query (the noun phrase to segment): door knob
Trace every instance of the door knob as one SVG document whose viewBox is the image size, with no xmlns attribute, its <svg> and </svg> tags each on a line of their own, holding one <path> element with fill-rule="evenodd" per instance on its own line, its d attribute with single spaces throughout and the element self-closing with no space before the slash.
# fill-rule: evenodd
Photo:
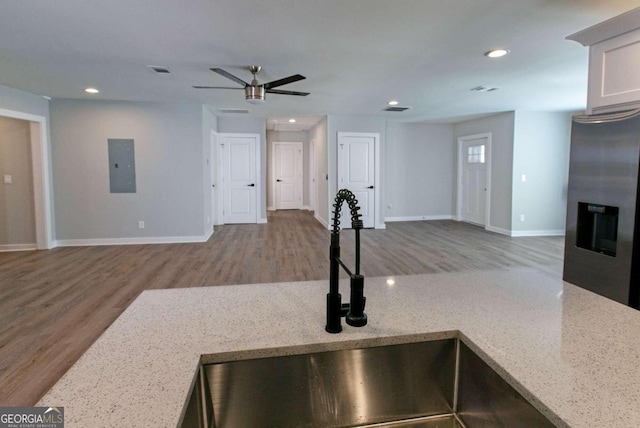
<svg viewBox="0 0 640 428">
<path fill-rule="evenodd" d="M 282 182 L 282 180 L 280 179 L 275 180 L 278 182 Z"/>
<path fill-rule="evenodd" d="M 253 183 L 251 184 L 246 185 L 249 187 L 255 187 L 255 184 Z"/>
<path fill-rule="evenodd" d="M 374 186 L 372 185 L 367 187 L 369 189 L 374 189 Z"/>
</svg>

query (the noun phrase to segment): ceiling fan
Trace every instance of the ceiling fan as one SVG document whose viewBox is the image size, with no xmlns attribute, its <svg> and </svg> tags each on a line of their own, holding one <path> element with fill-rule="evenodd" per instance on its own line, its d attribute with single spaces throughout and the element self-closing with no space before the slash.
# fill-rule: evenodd
<svg viewBox="0 0 640 428">
<path fill-rule="evenodd" d="M 310 94 L 306 92 L 288 91 L 273 89 L 277 87 L 305 79 L 305 77 L 299 74 L 294 75 L 266 83 L 260 84 L 257 79 L 257 75 L 261 71 L 262 67 L 253 65 L 248 67 L 249 71 L 253 74 L 253 80 L 249 83 L 220 68 L 211 68 L 210 70 L 223 76 L 243 86 L 245 88 L 233 87 L 199 86 L 192 86 L 197 89 L 244 89 L 245 93 L 245 98 L 249 103 L 256 104 L 265 103 L 265 93 L 270 93 L 286 95 L 306 96 Z"/>
</svg>

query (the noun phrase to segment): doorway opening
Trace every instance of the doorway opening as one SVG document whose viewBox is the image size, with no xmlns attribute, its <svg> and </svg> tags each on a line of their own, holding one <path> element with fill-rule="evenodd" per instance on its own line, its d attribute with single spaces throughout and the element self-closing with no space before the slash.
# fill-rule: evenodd
<svg viewBox="0 0 640 428">
<path fill-rule="evenodd" d="M 49 249 L 54 246 L 52 234 L 53 222 L 50 192 L 50 159 L 48 139 L 47 117 L 34 115 L 16 111 L 0 109 L 0 116 L 29 122 L 29 143 L 30 149 L 34 215 L 35 219 L 35 249 L 32 244 L 29 248 L 24 248 L 8 246 L 0 250 L 7 251 L 42 249 Z"/>
</svg>

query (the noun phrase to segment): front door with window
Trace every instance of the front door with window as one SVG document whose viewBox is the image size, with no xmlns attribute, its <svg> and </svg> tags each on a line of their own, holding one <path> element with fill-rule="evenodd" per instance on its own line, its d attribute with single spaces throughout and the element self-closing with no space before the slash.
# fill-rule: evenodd
<svg viewBox="0 0 640 428">
<path fill-rule="evenodd" d="M 486 222 L 486 167 L 487 137 L 463 140 L 461 150 L 462 159 L 461 202 L 461 215 L 463 221 L 485 226 Z"/>
</svg>

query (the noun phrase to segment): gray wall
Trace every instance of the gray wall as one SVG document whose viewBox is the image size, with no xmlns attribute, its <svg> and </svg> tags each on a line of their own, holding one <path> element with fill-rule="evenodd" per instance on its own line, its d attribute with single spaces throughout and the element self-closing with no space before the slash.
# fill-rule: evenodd
<svg viewBox="0 0 640 428">
<path fill-rule="evenodd" d="M 64 100 L 56 100 L 51 102 L 51 123 L 54 188 L 57 203 L 56 218 L 57 240 L 146 237 L 167 237 L 202 236 L 204 230 L 203 171 L 203 114 L 201 105 Z M 109 190 L 107 143 L 108 138 L 135 139 L 135 149 L 137 194 L 112 194 Z M 145 221 L 145 229 L 137 229 L 139 219 Z"/>
<path fill-rule="evenodd" d="M 266 221 L 267 181 L 266 169 L 267 159 L 266 126 L 266 121 L 264 118 L 242 117 L 218 117 L 218 132 L 223 133 L 239 133 L 260 134 L 261 166 L 261 179 L 262 183 L 260 191 L 262 192 L 262 206 L 258 208 L 259 219 Z"/>
<path fill-rule="evenodd" d="M 489 229 L 496 228 L 502 232 L 511 231 L 512 207 L 512 184 L 514 130 L 515 112 L 508 112 L 475 120 L 458 123 L 454 127 L 454 143 L 456 147 L 456 177 L 457 175 L 457 138 L 477 134 L 492 132 L 491 172 L 491 193 Z"/>
<path fill-rule="evenodd" d="M 385 169 L 387 179 L 385 183 L 385 217 L 389 219 L 402 219 L 422 217 L 432 218 L 453 217 L 455 212 L 455 147 L 453 143 L 453 126 L 406 123 L 387 123 L 385 159 Z"/>
<path fill-rule="evenodd" d="M 380 156 L 384 158 L 380 160 L 380 198 L 376 203 L 379 214 L 384 217 L 385 193 L 384 185 L 385 181 L 385 164 L 384 160 L 386 127 L 386 123 L 385 118 L 369 116 L 329 115 L 327 122 L 327 143 L 328 165 L 328 173 L 329 177 L 328 182 L 329 200 L 333 201 L 334 197 L 338 190 L 337 177 L 337 136 L 338 132 L 347 132 L 378 133 L 380 136 Z M 376 218 L 376 226 L 384 224 L 384 218 Z"/>
<path fill-rule="evenodd" d="M 271 131 L 266 131 L 267 147 L 267 160 L 266 165 L 267 175 L 267 207 L 271 208 L 275 208 L 275 190 L 273 187 L 273 170 L 272 172 L 274 154 L 273 145 L 274 142 L 301 142 L 303 145 L 303 199 L 302 206 L 309 207 L 309 137 L 308 132 L 304 131 L 299 132 Z"/>
<path fill-rule="evenodd" d="M 513 172 L 513 208 L 512 219 L 513 231 L 550 232 L 562 233 L 565 229 L 569 159 L 571 113 L 534 112 L 516 111 L 515 118 L 515 134 Z M 525 215 L 525 222 L 520 221 L 520 215 Z M 522 182 L 523 173 L 526 177 L 526 181 Z"/>
<path fill-rule="evenodd" d="M 35 246 L 36 242 L 34 200 L 30 132 L 30 122 L 22 120 L 0 117 L 0 247 L 4 245 L 31 244 Z M 12 175 L 12 184 L 4 184 L 3 175 Z"/>
<path fill-rule="evenodd" d="M 329 175 L 327 140 L 327 118 L 323 118 L 313 129 L 309 130 L 309 140 L 315 141 L 315 154 L 317 185 L 317 204 L 318 208 L 314 215 L 328 228 L 330 222 L 329 203 L 330 197 L 332 201 L 335 194 L 329 196 L 329 188 L 328 173 Z"/>
</svg>

